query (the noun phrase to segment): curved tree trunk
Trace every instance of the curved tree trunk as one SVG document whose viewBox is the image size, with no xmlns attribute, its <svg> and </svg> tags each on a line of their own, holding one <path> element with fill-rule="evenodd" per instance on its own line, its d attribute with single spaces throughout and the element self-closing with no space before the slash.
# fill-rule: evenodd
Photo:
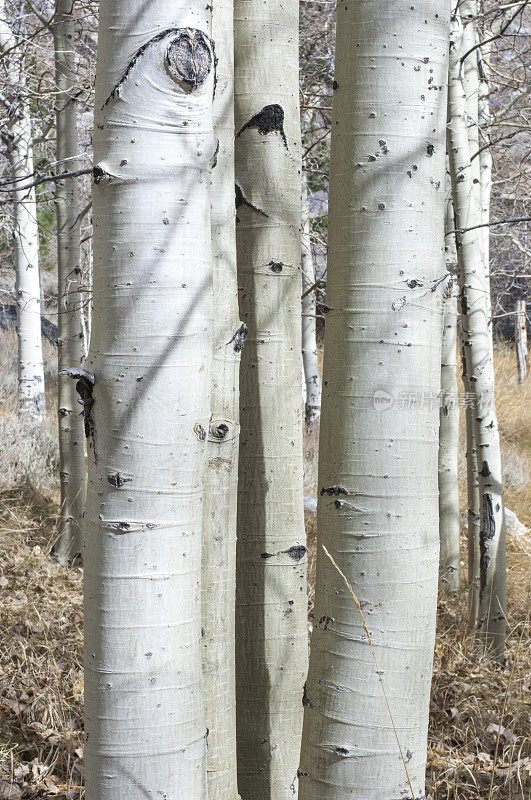
<svg viewBox="0 0 531 800">
<path fill-rule="evenodd" d="M 287 800 L 295 794 L 302 721 L 301 696 L 307 664 L 306 556 L 303 510 L 301 364 L 301 231 L 301 147 L 298 99 L 298 2 L 270 0 L 257 5 L 235 0 L 235 100 L 238 281 L 240 289 L 240 314 L 249 331 L 242 357 L 240 380 L 241 430 L 238 505 L 236 654 L 238 757 L 238 787 L 244 800 Z"/>
<path fill-rule="evenodd" d="M 318 354 L 316 336 L 316 296 L 313 287 L 315 283 L 315 272 L 311 247 L 310 224 L 308 205 L 308 190 L 306 177 L 303 173 L 302 190 L 302 227 L 301 250 L 302 288 L 302 352 L 305 388 L 305 421 L 307 426 L 311 426 L 320 418 L 321 402 L 321 385 L 318 362 Z"/>
<path fill-rule="evenodd" d="M 332 138 L 329 250 L 324 374 L 319 466 L 318 543 L 327 547 L 353 588 L 371 632 L 372 646 L 368 643 L 362 620 L 341 576 L 318 546 L 314 622 L 305 704 L 300 796 L 302 800 L 391 800 L 424 797 L 428 711 L 435 628 L 439 544 L 437 478 L 442 298 L 445 279 L 443 243 L 448 8 L 433 0 L 414 4 L 374 0 L 338 6 L 335 86 Z M 382 693 L 382 679 L 390 709 Z"/>
<path fill-rule="evenodd" d="M 85 424 L 90 443 L 84 558 L 85 604 L 86 800 L 142 800 L 161 797 L 203 800 L 205 791 L 206 733 L 202 699 L 201 594 L 202 494 L 209 415 L 211 344 L 211 284 L 210 169 L 215 149 L 212 125 L 214 55 L 210 37 L 210 14 L 204 3 L 174 5 L 170 18 L 165 0 L 107 0 L 101 6 L 95 104 L 94 169 L 94 320 L 86 373 L 80 375 L 77 387 L 84 401 Z"/>
<path fill-rule="evenodd" d="M 204 499 L 202 573 L 203 681 L 206 721 L 209 732 L 207 756 L 207 796 L 209 800 L 233 800 L 237 798 L 235 665 L 235 592 L 239 430 L 239 366 L 245 331 L 239 321 L 236 257 L 234 187 L 234 89 L 233 1 L 221 0 L 213 7 L 212 30 L 217 59 L 217 83 L 213 106 L 214 130 L 220 144 L 212 177 L 211 192 L 212 202 L 213 292 L 216 302 L 213 324 L 213 372 L 210 427 L 207 443 L 207 464 Z"/>
<path fill-rule="evenodd" d="M 481 234 L 478 230 L 467 230 L 475 224 L 470 221 L 475 208 L 475 193 L 466 125 L 466 99 L 459 67 L 463 44 L 458 16 L 454 21 L 450 51 L 448 150 L 449 154 L 456 228 L 466 231 L 457 235 L 462 324 L 467 378 L 473 402 L 474 435 L 477 450 L 480 509 L 479 552 L 479 581 L 477 635 L 484 649 L 498 658 L 503 659 L 505 641 L 506 580 L 505 559 L 505 533 L 500 448 L 494 396 L 494 369 L 493 365 L 488 284 L 485 274 L 480 242 Z"/>
<path fill-rule="evenodd" d="M 59 537 L 54 549 L 59 560 L 68 562 L 81 555 L 82 549 L 81 520 L 85 502 L 85 464 L 83 422 L 76 396 L 75 383 L 62 370 L 81 366 L 83 358 L 83 346 L 80 253 L 80 232 L 78 216 L 78 190 L 76 178 L 68 178 L 56 184 L 55 199 L 57 223 L 58 273 L 58 364 L 59 368 L 58 391 L 58 409 L 61 493 L 61 508 L 59 526 Z M 76 85 L 76 59 L 74 47 L 75 30 L 72 0 L 57 0 L 53 27 L 56 74 L 56 156 L 62 170 L 73 171 L 77 169 L 77 134 L 75 89 Z"/>
<path fill-rule="evenodd" d="M 18 400 L 19 412 L 23 420 L 32 423 L 43 422 L 45 415 L 44 373 L 41 334 L 41 308 L 39 270 L 39 242 L 35 191 L 33 187 L 11 191 L 13 210 L 13 230 L 16 286 L 18 353 Z M 0 1 L 0 51 L 9 51 L 5 58 L 10 96 L 6 97 L 7 125 L 2 137 L 5 141 L 10 169 L 10 177 L 13 185 L 24 186 L 32 181 L 34 167 L 31 122 L 25 91 L 26 87 L 24 45 L 18 42 L 7 21 L 5 3 Z"/>
</svg>

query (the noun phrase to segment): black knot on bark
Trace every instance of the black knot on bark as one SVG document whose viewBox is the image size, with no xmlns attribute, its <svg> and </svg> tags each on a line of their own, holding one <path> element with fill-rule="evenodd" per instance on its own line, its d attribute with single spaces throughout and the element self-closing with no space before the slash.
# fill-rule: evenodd
<svg viewBox="0 0 531 800">
<path fill-rule="evenodd" d="M 236 137 L 237 139 L 246 129 L 254 128 L 258 130 L 263 136 L 273 132 L 278 132 L 280 135 L 287 150 L 288 148 L 287 140 L 284 129 L 284 109 L 278 104 L 272 104 L 264 107 L 247 122 L 241 128 Z"/>
<path fill-rule="evenodd" d="M 175 80 L 182 84 L 191 92 L 204 83 L 210 73 L 212 65 L 212 54 L 209 39 L 202 31 L 191 29 L 183 29 L 169 44 L 166 55 L 169 72 Z"/>
</svg>

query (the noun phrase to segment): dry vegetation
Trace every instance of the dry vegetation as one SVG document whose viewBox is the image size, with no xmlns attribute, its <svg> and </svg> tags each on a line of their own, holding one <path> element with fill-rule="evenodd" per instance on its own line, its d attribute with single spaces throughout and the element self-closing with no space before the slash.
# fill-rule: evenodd
<svg viewBox="0 0 531 800">
<path fill-rule="evenodd" d="M 50 380 L 49 430 L 41 437 L 30 437 L 15 420 L 13 404 L 15 339 L 0 332 L 0 631 L 0 800 L 39 798 L 81 799 L 83 706 L 81 568 L 62 568 L 49 558 L 56 528 L 57 489 L 53 402 L 54 386 Z M 507 664 L 502 668 L 475 658 L 473 644 L 466 627 L 466 553 L 463 549 L 463 587 L 458 596 L 440 598 L 429 743 L 427 793 L 430 800 L 527 800 L 531 792 L 531 754 L 525 738 L 529 730 L 529 702 L 531 682 L 527 597 L 529 536 L 508 536 L 509 631 Z M 528 478 L 531 455 L 531 377 L 523 388 L 517 384 L 513 350 L 499 346 L 496 352 L 497 394 L 507 484 L 507 504 L 527 525 L 531 525 L 531 489 Z M 306 495 L 315 495 L 317 443 L 315 434 L 306 438 Z M 310 548 L 310 600 L 315 548 L 315 517 L 309 513 L 307 520 Z M 48 349 L 49 375 L 53 374 L 53 349 Z"/>
</svg>

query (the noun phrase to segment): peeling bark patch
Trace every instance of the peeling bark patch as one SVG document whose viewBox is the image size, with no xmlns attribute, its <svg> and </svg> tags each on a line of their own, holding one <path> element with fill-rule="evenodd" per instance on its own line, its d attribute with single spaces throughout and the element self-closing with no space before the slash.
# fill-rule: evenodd
<svg viewBox="0 0 531 800">
<path fill-rule="evenodd" d="M 483 461 L 482 468 L 479 473 L 482 477 L 488 477 L 491 473 L 489 466 L 487 461 Z"/>
<path fill-rule="evenodd" d="M 213 437 L 217 439 L 224 439 L 229 431 L 229 427 L 224 423 L 220 423 L 209 427 L 210 431 Z"/>
<path fill-rule="evenodd" d="M 266 213 L 256 206 L 247 200 L 244 195 L 242 188 L 236 182 L 235 187 L 235 200 L 236 210 L 242 206 L 246 206 L 250 208 L 263 216 L 268 217 Z"/>
<path fill-rule="evenodd" d="M 131 527 L 131 524 L 126 522 L 118 522 L 116 526 L 116 530 L 124 533 L 128 531 Z"/>
<path fill-rule="evenodd" d="M 93 170 L 92 169 L 94 182 L 97 186 L 101 181 L 107 174 L 99 165 L 94 165 Z"/>
<path fill-rule="evenodd" d="M 305 707 L 313 708 L 313 705 L 308 696 L 306 683 L 305 682 L 303 689 L 302 705 Z"/>
<path fill-rule="evenodd" d="M 210 73 L 212 65 L 212 55 L 210 43 L 208 37 L 201 31 L 193 29 L 183 29 L 169 44 L 166 54 L 167 65 L 170 73 L 177 82 L 183 84 L 191 92 L 204 83 Z"/>
<path fill-rule="evenodd" d="M 211 169 L 214 169 L 217 165 L 218 161 L 218 157 L 220 146 L 220 141 L 218 138 L 216 141 L 216 146 L 211 165 Z"/>
<path fill-rule="evenodd" d="M 339 496 L 340 494 L 347 495 L 348 493 L 346 489 L 338 485 L 330 487 L 321 489 L 320 494 L 322 496 L 326 495 L 331 496 Z"/>
<path fill-rule="evenodd" d="M 108 475 L 108 481 L 112 486 L 117 487 L 121 487 L 126 483 L 132 481 L 132 478 L 121 475 L 118 471 L 117 473 Z"/>
<path fill-rule="evenodd" d="M 273 132 L 278 132 L 281 136 L 286 149 L 289 149 L 284 129 L 284 109 L 278 104 L 272 104 L 264 107 L 247 122 L 241 128 L 236 137 L 237 138 L 246 130 L 252 128 L 256 128 L 263 136 Z"/>
<path fill-rule="evenodd" d="M 294 545 L 287 550 L 282 552 L 288 555 L 295 560 L 299 560 L 303 558 L 307 551 L 306 547 L 302 545 Z"/>
<path fill-rule="evenodd" d="M 190 44 L 190 57 L 197 61 L 199 57 L 194 52 L 197 47 L 197 38 L 201 38 L 204 44 L 211 41 L 203 32 L 194 29 L 171 27 L 159 32 L 140 47 L 133 56 L 122 76 L 116 84 L 108 97 L 103 104 L 102 108 L 106 106 L 111 100 L 120 96 L 120 89 L 127 79 L 132 70 L 138 61 L 151 45 L 160 41 L 171 34 L 176 34 L 176 38 L 171 43 L 167 53 L 168 67 L 172 66 L 169 60 L 169 51 L 171 47 L 181 36 L 188 37 Z M 183 62 L 179 65 L 184 71 L 188 70 L 189 78 L 187 82 L 185 75 L 179 79 L 184 83 L 188 83 L 191 76 L 190 69 L 197 70 L 195 74 L 195 79 L 199 79 L 199 74 L 200 68 L 198 63 L 193 66 L 189 63 L 187 68 Z M 210 60 L 209 71 L 212 61 L 212 55 L 209 47 L 209 56 Z M 205 81 L 205 76 L 201 82 Z M 200 57 L 204 59 L 204 55 Z M 173 77 L 173 72 L 170 71 Z"/>
<path fill-rule="evenodd" d="M 490 493 L 484 493 L 482 500 L 482 521 L 480 533 L 480 603 L 482 594 L 487 584 L 488 568 L 491 560 L 488 554 L 488 541 L 494 539 L 496 531 L 496 525 L 493 508 L 492 497 Z"/>
<path fill-rule="evenodd" d="M 194 427 L 193 429 L 195 433 L 200 441 L 205 441 L 207 436 L 206 432 L 202 426 L 200 425 L 202 424 L 197 423 Z"/>
<path fill-rule="evenodd" d="M 96 442 L 96 429 L 92 411 L 94 405 L 93 390 L 95 383 L 95 378 L 94 374 L 79 368 L 68 368 L 60 371 L 60 374 L 77 379 L 76 390 L 79 396 L 78 403 L 83 406 L 84 430 L 86 438 L 92 440 L 95 460 L 97 461 Z"/>
<path fill-rule="evenodd" d="M 227 344 L 235 343 L 233 348 L 236 353 L 241 352 L 244 346 L 247 337 L 248 329 L 246 324 L 242 322 L 242 324 L 235 333 L 231 340 Z"/>
</svg>

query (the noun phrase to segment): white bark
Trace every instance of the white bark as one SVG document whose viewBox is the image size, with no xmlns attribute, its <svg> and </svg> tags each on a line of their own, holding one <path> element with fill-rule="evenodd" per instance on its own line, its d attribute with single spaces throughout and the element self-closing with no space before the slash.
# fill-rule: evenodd
<svg viewBox="0 0 531 800">
<path fill-rule="evenodd" d="M 56 184 L 55 199 L 57 222 L 58 277 L 58 362 L 59 368 L 58 391 L 58 418 L 60 457 L 61 507 L 59 525 L 59 537 L 54 550 L 60 561 L 71 561 L 82 553 L 81 519 L 85 504 L 85 463 L 83 421 L 76 395 L 75 384 L 62 370 L 81 366 L 83 358 L 82 301 L 81 295 L 80 237 L 77 178 L 69 178 Z M 77 161 L 76 88 L 76 56 L 74 48 L 75 31 L 72 0 L 57 0 L 53 27 L 56 75 L 56 157 L 62 168 L 74 172 L 78 167 Z"/>
<path fill-rule="evenodd" d="M 307 181 L 303 174 L 302 191 L 302 227 L 301 250 L 302 290 L 302 352 L 305 388 L 305 420 L 307 427 L 312 425 L 320 418 L 321 398 L 321 385 L 318 362 L 318 354 L 316 336 L 316 299 L 315 290 L 308 291 L 315 285 L 315 272 L 311 247 Z"/>
<path fill-rule="evenodd" d="M 13 226 L 18 334 L 18 398 L 19 412 L 24 419 L 32 423 L 40 423 L 45 417 L 44 373 L 41 334 L 41 307 L 39 273 L 39 244 L 35 188 L 11 191 L 13 210 Z M 7 21 L 5 3 L 0 0 L 0 52 L 8 52 L 4 57 L 6 66 L 8 86 L 7 109 L 7 124 L 4 136 L 10 168 L 10 178 L 13 184 L 22 186 L 31 181 L 34 169 L 31 122 L 26 93 L 24 46 L 13 33 Z"/>
<path fill-rule="evenodd" d="M 494 368 L 492 354 L 490 300 L 481 249 L 481 234 L 476 230 L 466 230 L 458 235 L 458 252 L 462 323 L 467 379 L 470 390 L 473 394 L 473 417 L 478 466 L 478 486 L 480 502 L 479 561 L 479 585 L 477 635 L 485 650 L 502 659 L 505 643 L 506 576 L 505 571 L 505 529 L 503 515 L 503 492 L 499 436 L 494 397 Z M 448 148 L 449 154 L 456 227 L 460 229 L 470 229 L 475 207 L 475 187 L 465 120 L 466 100 L 459 65 L 464 42 L 458 16 L 454 21 L 450 52 Z"/>
<path fill-rule="evenodd" d="M 203 674 L 206 721 L 209 732 L 207 758 L 207 795 L 210 800 L 233 800 L 237 799 L 235 664 L 235 591 L 239 429 L 239 365 L 244 331 L 239 320 L 236 259 L 234 187 L 234 85 L 233 0 L 220 0 L 213 7 L 212 31 L 217 57 L 217 81 L 213 107 L 215 133 L 219 142 L 217 161 L 212 173 L 212 206 L 213 290 L 216 310 L 213 322 L 213 372 L 210 427 L 207 443 L 207 465 L 204 498 L 202 576 Z"/>
<path fill-rule="evenodd" d="M 518 374 L 519 383 L 523 383 L 527 375 L 527 358 L 528 354 L 527 333 L 526 306 L 526 300 L 521 298 L 516 300 L 515 307 L 515 342 L 517 358 Z"/>
<path fill-rule="evenodd" d="M 241 434 L 238 501 L 236 664 L 237 684 L 238 786 L 244 800 L 289 800 L 296 794 L 302 715 L 301 699 L 307 664 L 306 558 L 303 501 L 301 374 L 301 188 L 300 123 L 298 101 L 298 2 L 269 0 L 258 5 L 235 0 L 235 99 L 238 275 L 241 318 L 249 330 L 242 356 L 240 387 Z"/>
<path fill-rule="evenodd" d="M 449 288 L 449 296 L 445 298 L 444 307 L 441 364 L 441 398 L 439 437 L 439 519 L 440 553 L 439 576 L 441 586 L 451 591 L 458 591 L 460 583 L 460 532 L 459 509 L 458 464 L 459 413 L 457 386 L 457 369 L 456 358 L 457 336 L 457 285 L 452 282 Z"/>
<path fill-rule="evenodd" d="M 301 766 L 300 800 L 391 800 L 424 796 L 428 711 L 435 628 L 439 541 L 437 477 L 442 306 L 445 277 L 443 245 L 447 52 L 449 7 L 443 3 L 427 0 L 415 3 L 362 0 L 338 7 L 334 106 L 332 134 L 329 252 L 323 393 L 319 474 L 317 575 L 309 676 L 307 680 Z M 353 587 L 370 629 L 377 667 L 360 617 L 346 586 L 319 545 L 326 546 Z M 400 745 L 397 741 L 379 680 L 381 674 Z"/>
<path fill-rule="evenodd" d="M 208 6 L 203 3 L 174 3 L 170 17 L 165 0 L 109 0 L 101 5 L 95 107 L 93 219 L 94 223 L 94 319 L 86 376 L 79 379 L 90 446 L 84 555 L 85 602 L 86 800 L 143 800 L 147 797 L 181 800 L 204 800 L 206 771 L 206 730 L 202 699 L 201 596 L 202 493 L 209 414 L 211 343 L 211 287 L 210 170 L 215 148 L 212 126 L 214 63 Z"/>
</svg>

